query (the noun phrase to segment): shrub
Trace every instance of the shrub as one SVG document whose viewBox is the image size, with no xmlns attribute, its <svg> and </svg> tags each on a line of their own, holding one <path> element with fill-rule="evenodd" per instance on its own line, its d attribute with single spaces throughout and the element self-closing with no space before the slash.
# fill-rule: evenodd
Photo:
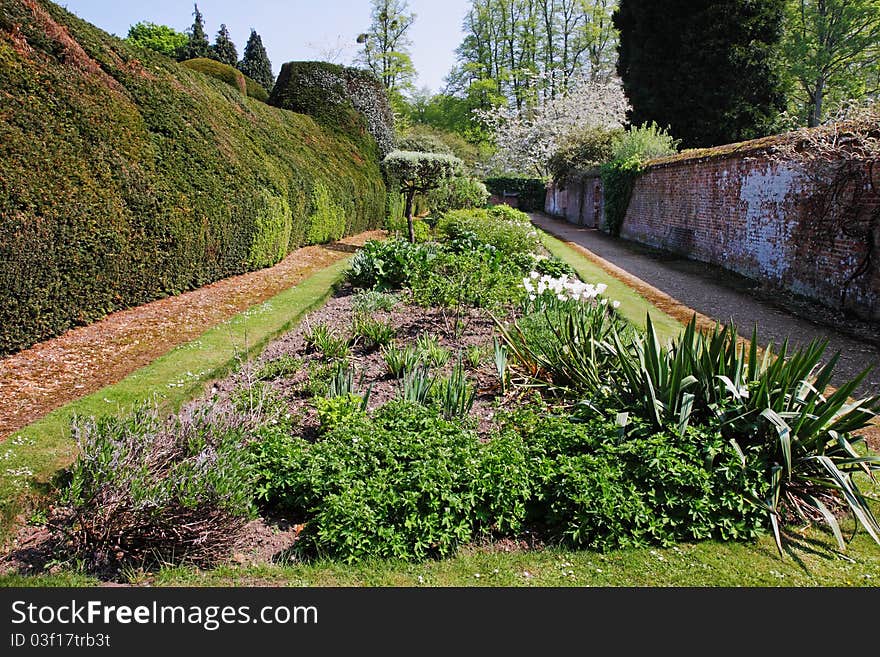
<svg viewBox="0 0 880 657">
<path fill-rule="evenodd" d="M 366 289 L 376 289 L 380 291 L 398 290 L 406 286 L 414 270 L 425 267 L 435 256 L 436 250 L 429 245 L 414 245 L 403 239 L 391 239 L 383 242 L 369 241 L 352 259 L 347 274 L 347 278 L 353 286 Z"/>
<path fill-rule="evenodd" d="M 379 410 L 373 419 L 361 417 L 339 425 L 314 445 L 300 439 L 279 437 L 270 443 L 256 446 L 260 463 L 262 499 L 296 512 L 307 521 L 297 548 L 306 554 L 332 557 L 350 562 L 371 557 L 416 559 L 453 554 L 457 546 L 487 531 L 518 529 L 524 515 L 529 474 L 519 441 L 513 436 L 491 446 L 482 446 L 475 434 L 438 416 L 434 410 L 395 401 Z"/>
<path fill-rule="evenodd" d="M 516 211 L 502 210 L 462 210 L 447 212 L 438 222 L 437 231 L 451 240 L 455 240 L 472 233 L 478 243 L 490 245 L 505 255 L 531 254 L 538 246 L 537 232 L 525 215 Z"/>
<path fill-rule="evenodd" d="M 184 563 L 209 566 L 228 556 L 252 514 L 254 472 L 245 451 L 241 449 L 245 426 L 234 418 L 211 417 L 204 413 L 185 416 L 168 422 L 162 421 L 155 409 L 143 407 L 128 416 L 76 421 L 72 429 L 81 453 L 71 469 L 49 523 L 64 555 L 84 560 L 90 569 L 118 569 L 125 565 Z"/>
<path fill-rule="evenodd" d="M 761 514 L 747 498 L 759 491 L 760 474 L 742 466 L 737 452 L 718 431 L 690 429 L 682 436 L 674 432 L 655 432 L 643 426 L 631 427 L 631 435 L 624 437 L 618 423 L 601 419 L 579 424 L 543 411 L 527 410 L 517 414 L 506 430 L 520 434 L 534 466 L 533 494 L 529 506 L 529 517 L 573 545 L 601 550 L 671 544 L 684 540 L 750 540 L 763 533 Z"/>
<path fill-rule="evenodd" d="M 453 307 L 460 309 L 467 306 L 492 309 L 513 302 L 522 294 L 518 286 L 521 273 L 497 251 L 489 247 L 457 253 L 441 252 L 424 266 L 414 270 L 411 274 L 411 286 L 415 303 L 425 306 Z"/>
<path fill-rule="evenodd" d="M 322 432 L 330 431 L 354 418 L 361 416 L 366 411 L 367 399 L 358 395 L 349 392 L 348 394 L 326 397 L 317 397 L 314 401 Z"/>
<path fill-rule="evenodd" d="M 364 313 L 368 314 L 380 311 L 390 311 L 400 302 L 400 298 L 397 294 L 383 292 L 376 290 L 360 290 L 355 295 L 353 301 L 353 308 L 356 314 L 360 314 Z"/>
<path fill-rule="evenodd" d="M 655 122 L 634 126 L 625 131 L 620 131 L 614 134 L 612 146 L 612 160 L 619 162 L 624 162 L 634 159 L 644 163 L 652 159 L 675 154 L 678 150 L 681 141 L 673 138 L 665 129 L 661 129 Z"/>
<path fill-rule="evenodd" d="M 518 208 L 524 212 L 543 211 L 546 199 L 546 186 L 545 181 L 538 179 L 499 177 L 486 179 L 484 183 L 491 194 L 501 197 L 506 193 L 517 193 Z"/>
<path fill-rule="evenodd" d="M 222 81 L 239 90 L 242 94 L 260 101 L 268 104 L 269 94 L 259 83 L 245 75 L 236 68 L 209 58 L 197 58 L 181 62 L 181 65 Z"/>
<path fill-rule="evenodd" d="M 237 90 L 160 55 L 112 37 L 52 3 L 7 0 L 0 15 L 0 87 L 4 117 L 0 124 L 0 180 L 15 182 L 0 186 L 0 350 L 0 354 L 12 352 L 114 312 L 272 264 L 306 242 L 311 194 L 317 182 L 324 184 L 332 201 L 345 208 L 349 231 L 358 232 L 381 225 L 386 194 L 378 157 L 369 137 L 316 124 L 312 118 L 249 100 Z M 14 24 L 33 52 L 13 49 L 8 37 Z M 74 66 L 66 53 L 76 52 Z"/>
<path fill-rule="evenodd" d="M 555 154 L 550 158 L 548 166 L 554 180 L 559 180 L 588 171 L 613 159 L 615 139 L 619 139 L 624 130 L 610 130 L 602 128 L 592 127 L 568 135 Z"/>
<path fill-rule="evenodd" d="M 853 475 L 880 470 L 880 458 L 858 451 L 865 439 L 854 435 L 872 421 L 880 405 L 880 397 L 849 401 L 867 371 L 825 396 L 840 354 L 825 361 L 827 342 L 814 342 L 789 354 L 786 344 L 774 359 L 770 346 L 762 359 L 757 355 L 757 327 L 749 350 L 737 345 L 735 328 L 731 326 L 706 335 L 697 331 L 695 318 L 680 337 L 667 347 L 661 347 L 649 318 L 645 337 L 633 340 L 633 349 L 621 349 L 622 394 L 627 406 L 657 427 L 671 422 L 682 432 L 689 422 L 707 422 L 719 427 L 751 467 L 763 473 L 765 486 L 760 505 L 772 527 L 781 552 L 781 524 L 795 518 L 829 525 L 843 550 L 845 546 L 835 513 L 847 509 L 861 526 L 880 544 L 880 527 Z"/>
<path fill-rule="evenodd" d="M 321 183 L 317 183 L 313 191 L 312 198 L 313 212 L 309 219 L 309 227 L 307 235 L 308 242 L 314 244 L 323 244 L 341 239 L 346 234 L 346 218 L 345 209 L 340 205 L 334 202 L 329 193 L 328 189 Z"/>
<path fill-rule="evenodd" d="M 489 193 L 484 184 L 480 181 L 467 176 L 458 176 L 441 182 L 440 186 L 428 192 L 427 202 L 432 213 L 440 215 L 451 210 L 480 208 L 484 206 L 489 198 Z"/>
<path fill-rule="evenodd" d="M 393 149 L 394 141 L 393 114 L 387 94 L 381 82 L 368 71 L 322 62 L 289 62 L 284 64 L 273 88 L 269 102 L 274 106 L 313 116 L 319 122 L 335 130 L 357 133 L 365 128 L 373 139 L 380 159 Z"/>
</svg>

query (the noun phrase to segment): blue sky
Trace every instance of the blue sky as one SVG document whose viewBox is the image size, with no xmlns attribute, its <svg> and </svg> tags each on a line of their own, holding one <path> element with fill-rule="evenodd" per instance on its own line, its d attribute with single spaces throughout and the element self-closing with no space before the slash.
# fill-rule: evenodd
<svg viewBox="0 0 880 657">
<path fill-rule="evenodd" d="M 261 35 L 276 73 L 284 62 L 294 60 L 327 59 L 328 49 L 336 51 L 341 47 L 347 48 L 337 63 L 349 63 L 355 52 L 357 35 L 369 27 L 370 0 L 199 0 L 198 5 L 205 18 L 207 32 L 212 41 L 221 23 L 226 23 L 241 54 L 252 26 Z M 461 23 L 470 3 L 466 0 L 410 0 L 410 9 L 418 15 L 411 31 L 413 60 L 420 76 L 418 86 L 427 86 L 435 91 L 439 90 L 455 59 L 454 51 L 462 39 Z M 106 31 L 125 37 L 130 25 L 142 20 L 168 25 L 182 31 L 192 24 L 192 2 L 185 0 L 151 0 L 147 2 L 128 2 L 124 0 L 57 0 L 62 6 Z"/>
</svg>

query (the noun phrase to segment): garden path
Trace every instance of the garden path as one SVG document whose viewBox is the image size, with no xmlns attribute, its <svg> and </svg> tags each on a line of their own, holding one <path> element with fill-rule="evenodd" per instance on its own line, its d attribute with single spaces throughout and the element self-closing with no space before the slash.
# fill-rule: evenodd
<svg viewBox="0 0 880 657">
<path fill-rule="evenodd" d="M 95 323 L 70 330 L 58 337 L 38 344 L 28 349 L 0 359 L 0 440 L 64 405 L 117 382 L 178 346 L 194 340 L 211 328 L 299 283 L 312 274 L 348 256 L 367 241 L 382 236 L 382 232 L 366 232 L 328 245 L 303 247 L 292 252 L 284 261 L 273 267 L 225 279 L 190 292 L 114 313 Z"/>
<path fill-rule="evenodd" d="M 580 227 L 534 212 L 530 218 L 540 228 L 586 251 L 586 255 L 613 275 L 622 280 L 682 322 L 688 321 L 694 311 L 720 322 L 732 320 L 744 337 L 750 337 L 752 328 L 757 321 L 759 341 L 764 348 L 770 341 L 778 347 L 787 337 L 792 345 L 801 345 L 815 339 L 828 338 L 830 353 L 841 352 L 835 384 L 853 377 L 870 365 L 876 366 L 860 387 L 861 395 L 880 394 L 880 328 L 854 319 L 800 298 L 765 289 L 758 283 L 714 266 L 690 260 L 607 235 L 598 230 Z"/>
</svg>

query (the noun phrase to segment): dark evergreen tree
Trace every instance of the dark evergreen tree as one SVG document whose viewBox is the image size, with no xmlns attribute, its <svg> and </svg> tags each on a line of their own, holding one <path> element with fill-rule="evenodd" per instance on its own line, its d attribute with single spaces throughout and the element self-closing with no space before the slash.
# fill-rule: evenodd
<svg viewBox="0 0 880 657">
<path fill-rule="evenodd" d="M 243 58 L 238 64 L 238 68 L 242 73 L 256 81 L 268 91 L 271 92 L 274 86 L 274 78 L 270 61 L 259 34 L 252 28 L 251 33 L 244 50 Z"/>
<path fill-rule="evenodd" d="M 780 48 L 785 0 L 641 0 L 622 0 L 614 16 L 614 24 L 620 32 L 618 71 L 632 106 L 629 118 L 633 125 L 653 121 L 666 128 L 687 147 L 705 147 L 755 138 L 766 134 L 774 120 L 786 106 L 782 85 L 773 65 Z"/>
<path fill-rule="evenodd" d="M 214 43 L 211 47 L 211 52 L 210 57 L 222 63 L 235 67 L 238 62 L 238 55 L 236 47 L 231 39 L 227 28 L 225 24 L 221 24 Z"/>
<path fill-rule="evenodd" d="M 195 58 L 208 57 L 210 53 L 210 48 L 208 40 L 204 30 L 204 19 L 196 3 L 194 6 L 194 22 L 190 29 L 187 31 L 188 41 L 180 50 L 177 58 L 181 61 Z"/>
</svg>

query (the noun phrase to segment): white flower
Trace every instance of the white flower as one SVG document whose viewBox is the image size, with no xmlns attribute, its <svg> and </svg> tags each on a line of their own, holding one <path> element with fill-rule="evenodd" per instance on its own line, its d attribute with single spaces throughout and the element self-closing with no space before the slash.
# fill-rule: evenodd
<svg viewBox="0 0 880 657">
<path fill-rule="evenodd" d="M 621 304 L 619 301 L 615 300 L 614 302 L 613 300 L 612 306 L 614 309 L 618 309 L 621 305 Z"/>
<path fill-rule="evenodd" d="M 529 275 L 529 276 L 532 280 L 536 280 L 540 278 L 540 274 L 536 271 L 532 271 Z"/>
<path fill-rule="evenodd" d="M 599 295 L 604 294 L 607 289 L 607 285 L 603 283 L 599 283 L 596 287 L 597 292 Z"/>
<path fill-rule="evenodd" d="M 600 301 L 600 305 L 605 306 L 608 304 L 608 300 L 607 299 L 603 299 Z"/>
</svg>

